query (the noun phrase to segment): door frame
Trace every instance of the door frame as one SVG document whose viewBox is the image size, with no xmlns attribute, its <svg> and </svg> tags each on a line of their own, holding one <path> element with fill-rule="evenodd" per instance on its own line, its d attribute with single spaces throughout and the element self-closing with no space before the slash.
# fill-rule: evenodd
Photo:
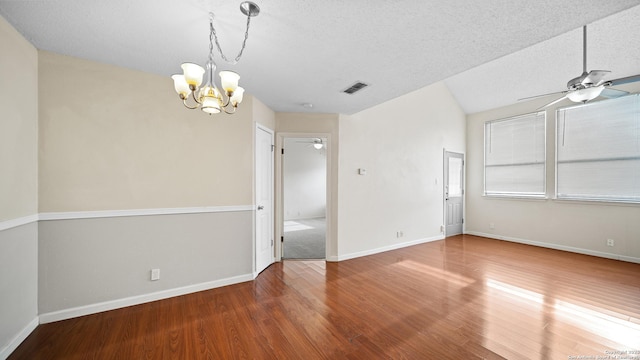
<svg viewBox="0 0 640 360">
<path fill-rule="evenodd" d="M 266 131 L 271 137 L 272 148 L 271 165 L 271 179 L 274 184 L 275 170 L 275 146 L 274 148 L 275 132 L 271 129 L 256 122 L 254 132 L 254 171 L 253 194 L 253 240 L 253 279 L 259 274 L 257 270 L 258 266 L 258 245 L 257 212 L 257 208 L 258 166 L 258 131 Z M 274 232 L 275 206 L 275 193 L 273 187 L 271 190 L 271 203 L 269 204 L 271 213 L 271 217 L 269 221 L 271 225 L 271 236 L 273 237 L 274 247 L 273 245 L 274 252 L 272 255 L 270 264 L 272 264 L 276 261 L 275 254 L 275 244 L 277 243 Z"/>
<path fill-rule="evenodd" d="M 284 132 L 276 134 L 275 181 L 275 261 L 282 261 L 283 246 L 282 245 L 284 216 L 284 174 L 282 150 L 284 145 L 285 138 L 326 138 L 326 210 L 325 217 L 326 221 L 325 242 L 325 261 L 328 259 L 333 250 L 332 246 L 333 222 L 332 181 L 332 160 L 332 141 L 330 133 L 305 133 Z"/>
<path fill-rule="evenodd" d="M 442 191 L 443 213 L 441 231 L 445 238 L 448 236 L 446 232 L 447 222 L 447 208 L 446 191 L 448 175 L 447 153 L 459 154 L 462 158 L 463 163 L 462 168 L 463 173 L 462 180 L 462 209 L 462 233 L 460 234 L 465 234 L 466 224 L 464 220 L 466 216 L 466 155 L 464 152 L 454 151 L 443 148 L 443 170 Z"/>
</svg>

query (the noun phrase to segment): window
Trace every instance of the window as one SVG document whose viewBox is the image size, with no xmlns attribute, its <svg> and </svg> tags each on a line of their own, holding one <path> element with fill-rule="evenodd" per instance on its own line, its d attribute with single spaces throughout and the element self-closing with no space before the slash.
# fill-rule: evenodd
<svg viewBox="0 0 640 360">
<path fill-rule="evenodd" d="M 490 196 L 539 197 L 545 197 L 545 112 L 539 112 L 510 118 L 492 121 L 485 123 L 485 160 L 484 165 L 485 175 L 484 194 Z"/>
<path fill-rule="evenodd" d="M 562 199 L 632 202 L 640 202 L 640 98 L 637 94 L 565 109 L 557 110 L 556 180 L 557 198 Z"/>
</svg>

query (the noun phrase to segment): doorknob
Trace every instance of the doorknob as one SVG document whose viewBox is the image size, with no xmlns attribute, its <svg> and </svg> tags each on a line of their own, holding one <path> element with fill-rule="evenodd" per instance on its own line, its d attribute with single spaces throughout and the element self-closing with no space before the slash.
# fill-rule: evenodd
<svg viewBox="0 0 640 360">
<path fill-rule="evenodd" d="M 257 210 L 263 210 L 264 208 L 264 206 L 260 205 L 257 207 Z"/>
</svg>

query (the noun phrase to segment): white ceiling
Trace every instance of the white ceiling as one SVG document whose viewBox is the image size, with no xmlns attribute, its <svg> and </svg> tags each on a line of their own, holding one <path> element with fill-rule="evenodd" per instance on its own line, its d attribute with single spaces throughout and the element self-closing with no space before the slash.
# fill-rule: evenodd
<svg viewBox="0 0 640 360">
<path fill-rule="evenodd" d="M 260 15 L 252 19 L 247 49 L 238 65 L 228 65 L 216 57 L 219 69 L 232 69 L 241 74 L 240 84 L 274 110 L 286 112 L 322 112 L 351 114 L 420 88 L 444 80 L 466 113 L 471 113 L 514 103 L 518 98 L 563 90 L 567 81 L 582 72 L 581 25 L 589 24 L 588 68 L 612 70 L 611 79 L 640 74 L 640 0 L 584 0 L 580 1 L 538 0 L 452 0 L 448 1 L 418 0 L 381 1 L 344 0 L 254 0 L 261 8 Z M 215 24 L 223 50 L 230 59 L 240 50 L 246 18 L 239 10 L 240 1 L 218 0 L 0 0 L 0 14 L 37 47 L 41 49 L 167 76 L 180 71 L 180 63 L 188 61 L 204 65 L 208 52 L 208 12 L 215 12 Z M 372 85 L 358 93 L 348 96 L 340 92 L 358 80 Z M 314 105 L 310 110 L 303 106 L 306 102 Z"/>
</svg>

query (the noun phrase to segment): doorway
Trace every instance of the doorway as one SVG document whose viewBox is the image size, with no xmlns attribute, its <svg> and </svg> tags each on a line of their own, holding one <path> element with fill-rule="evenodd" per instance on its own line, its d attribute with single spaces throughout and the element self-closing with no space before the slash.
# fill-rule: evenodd
<svg viewBox="0 0 640 360">
<path fill-rule="evenodd" d="M 327 179 L 327 139 L 323 137 L 286 137 L 283 142 L 282 165 L 282 201 L 283 207 L 282 240 L 282 259 L 326 259 L 326 249 Z"/>
<path fill-rule="evenodd" d="M 463 233 L 464 213 L 464 154 L 446 151 L 444 153 L 444 188 L 445 210 L 445 237 L 461 234 Z"/>
</svg>

